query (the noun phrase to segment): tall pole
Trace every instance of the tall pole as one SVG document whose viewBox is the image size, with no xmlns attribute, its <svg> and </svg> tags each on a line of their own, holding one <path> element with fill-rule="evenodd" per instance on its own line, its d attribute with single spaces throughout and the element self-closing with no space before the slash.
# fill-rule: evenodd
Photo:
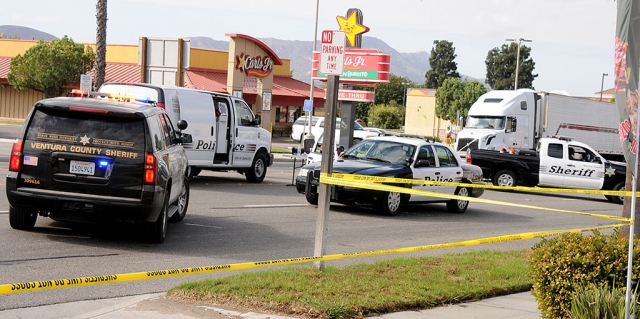
<svg viewBox="0 0 640 319">
<path fill-rule="evenodd" d="M 402 109 L 401 120 L 402 118 L 401 125 L 401 129 L 403 125 L 404 127 L 404 125 L 406 110 L 405 102 L 406 98 L 406 85 L 409 83 L 403 82 L 402 81 L 403 89 L 403 96 Z"/>
<path fill-rule="evenodd" d="M 517 55 L 516 64 L 515 77 L 514 90 L 517 90 L 518 86 L 519 63 L 520 59 L 519 60 L 520 51 L 520 47 L 522 42 L 532 42 L 532 40 L 521 38 L 520 37 L 517 41 L 518 41 L 517 50 Z M 517 39 L 506 39 L 505 41 L 515 42 L 516 40 Z"/>
<path fill-rule="evenodd" d="M 603 73 L 602 76 L 601 90 L 600 95 L 600 101 L 602 101 L 603 95 L 603 89 L 604 77 L 609 75 L 607 73 Z"/>
<path fill-rule="evenodd" d="M 311 74 L 310 91 L 310 98 L 312 106 L 311 111 L 307 111 L 308 119 L 308 123 L 309 123 L 307 135 L 305 139 L 315 139 L 311 132 L 311 128 L 313 109 L 314 109 L 313 105 L 314 99 L 314 84 L 315 80 L 313 78 L 314 74 Z M 316 44 L 317 40 L 318 15 L 319 7 L 319 0 L 316 0 L 316 14 L 315 18 L 314 37 L 313 43 L 312 62 L 313 65 L 313 52 L 315 52 L 317 48 Z"/>
</svg>

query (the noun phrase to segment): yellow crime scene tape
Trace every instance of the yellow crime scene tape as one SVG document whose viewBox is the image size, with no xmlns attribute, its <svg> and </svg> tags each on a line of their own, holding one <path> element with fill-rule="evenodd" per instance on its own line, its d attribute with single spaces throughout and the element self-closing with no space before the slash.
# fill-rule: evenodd
<svg viewBox="0 0 640 319">
<path fill-rule="evenodd" d="M 463 200 L 473 202 L 532 209 L 566 213 L 588 216 L 626 222 L 630 224 L 633 223 L 629 218 L 599 214 L 560 209 L 549 208 L 531 205 L 520 204 L 501 201 L 453 195 L 430 191 L 413 189 L 404 187 L 381 184 L 376 180 L 375 182 L 343 178 L 346 174 L 334 174 L 330 175 L 325 173 L 321 175 L 320 182 L 326 184 L 377 190 L 381 191 L 394 192 L 424 196 L 437 197 L 449 199 Z M 423 183 L 424 181 L 409 179 L 395 179 L 394 183 L 399 183 L 396 181 L 401 181 L 406 185 L 409 180 L 413 183 L 417 181 Z M 472 185 L 476 184 L 447 183 L 451 186 Z M 337 175 L 338 177 L 333 177 Z"/>
<path fill-rule="evenodd" d="M 103 276 L 80 277 L 76 278 L 39 281 L 0 285 L 0 294 L 6 294 L 83 286 L 112 283 L 181 276 L 217 272 L 258 268 L 306 263 L 317 261 L 327 261 L 361 257 L 439 249 L 482 244 L 556 236 L 565 233 L 576 233 L 628 226 L 630 224 L 624 223 L 576 229 L 543 231 L 498 236 L 448 243 L 393 249 L 339 254 L 327 255 L 320 257 L 306 257 L 253 262 L 174 269 L 109 275 Z"/>
<path fill-rule="evenodd" d="M 500 205 L 575 214 L 615 220 L 625 222 L 615 224 L 573 229 L 530 232 L 505 235 L 462 241 L 440 244 L 392 249 L 319 256 L 219 265 L 130 273 L 51 280 L 37 281 L 9 284 L 0 284 L 0 294 L 7 294 L 102 284 L 142 280 L 238 270 L 306 263 L 318 261 L 325 261 L 399 253 L 467 246 L 491 243 L 540 238 L 560 235 L 564 233 L 578 233 L 597 230 L 630 226 L 632 222 L 629 218 L 620 217 L 527 205 L 484 199 L 452 195 L 397 186 L 385 185 L 380 183 L 425 184 L 448 186 L 475 187 L 540 191 L 540 188 L 526 187 L 483 187 L 488 185 L 426 181 L 418 180 L 380 177 L 334 173 L 330 174 L 322 173 L 320 182 L 326 184 L 370 189 L 445 198 Z M 630 196 L 631 192 L 611 191 L 613 196 L 623 194 Z M 558 192 L 561 189 L 549 189 Z M 604 191 L 600 191 L 594 194 L 600 194 Z M 572 192 L 577 190 L 568 190 Z"/>
<path fill-rule="evenodd" d="M 325 173 L 321 173 L 321 176 L 333 177 L 341 179 L 356 181 L 364 181 L 382 183 L 389 183 L 412 184 L 440 186 L 456 186 L 478 188 L 486 189 L 507 190 L 529 191 L 538 192 L 561 193 L 595 194 L 632 197 L 632 191 L 597 190 L 577 189 L 555 188 L 516 186 L 498 186 L 487 184 L 478 184 L 462 183 L 420 180 L 414 179 L 409 179 L 373 176 L 353 174 L 334 173 L 330 174 Z M 640 191 L 636 191 L 636 196 L 640 196 Z"/>
</svg>

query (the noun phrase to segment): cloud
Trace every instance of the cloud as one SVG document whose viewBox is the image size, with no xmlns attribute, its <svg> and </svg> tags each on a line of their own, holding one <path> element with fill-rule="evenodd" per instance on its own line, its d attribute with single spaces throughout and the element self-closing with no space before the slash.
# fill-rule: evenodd
<svg viewBox="0 0 640 319">
<path fill-rule="evenodd" d="M 21 13 L 13 12 L 11 15 L 11 20 L 13 24 L 18 25 L 29 25 L 33 24 L 44 25 L 53 25 L 60 24 L 60 17 L 56 16 L 42 16 L 26 15 Z"/>
</svg>

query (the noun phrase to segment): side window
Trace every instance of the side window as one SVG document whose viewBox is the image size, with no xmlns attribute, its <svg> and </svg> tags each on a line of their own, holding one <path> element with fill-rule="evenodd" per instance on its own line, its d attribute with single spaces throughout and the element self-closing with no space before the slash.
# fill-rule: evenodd
<svg viewBox="0 0 640 319">
<path fill-rule="evenodd" d="M 443 167 L 452 166 L 458 166 L 458 163 L 453 154 L 445 147 L 438 145 L 434 145 L 438 159 L 439 163 L 439 166 Z"/>
<path fill-rule="evenodd" d="M 435 157 L 431 146 L 429 145 L 423 145 L 419 150 L 417 160 L 428 160 L 430 164 L 430 166 L 432 166 L 436 165 Z"/>
<path fill-rule="evenodd" d="M 168 120 L 168 119 L 165 114 L 158 114 L 158 116 L 160 120 L 163 137 L 166 146 L 168 147 L 172 145 L 172 137 L 170 128 L 171 124 Z"/>
<path fill-rule="evenodd" d="M 236 111 L 236 124 L 239 126 L 253 126 L 254 120 L 254 116 L 251 110 L 248 105 L 243 102 L 239 100 L 234 100 Z"/>
<path fill-rule="evenodd" d="M 157 151 L 161 151 L 166 149 L 166 141 L 164 135 L 164 128 L 160 116 L 149 117 L 154 146 Z"/>
<path fill-rule="evenodd" d="M 549 157 L 557 158 L 562 159 L 563 157 L 563 145 L 561 144 L 552 143 L 548 144 L 548 151 L 547 153 Z"/>
<path fill-rule="evenodd" d="M 168 114 L 162 114 L 166 121 L 166 128 L 167 128 L 170 139 L 171 140 L 167 142 L 171 145 L 175 144 L 174 141 L 176 136 L 176 132 L 175 130 Z"/>
</svg>

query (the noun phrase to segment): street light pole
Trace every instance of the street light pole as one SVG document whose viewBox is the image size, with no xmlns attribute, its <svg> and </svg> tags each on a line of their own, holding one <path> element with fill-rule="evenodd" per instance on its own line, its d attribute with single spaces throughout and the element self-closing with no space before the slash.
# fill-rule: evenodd
<svg viewBox="0 0 640 319">
<path fill-rule="evenodd" d="M 603 73 L 602 76 L 601 90 L 600 95 L 600 101 L 602 101 L 603 95 L 603 89 L 604 77 L 609 75 L 607 73 Z"/>
<path fill-rule="evenodd" d="M 401 124 L 401 129 L 403 125 L 404 126 L 405 115 L 406 111 L 405 101 L 406 97 L 406 86 L 410 84 L 411 83 L 403 82 L 402 81 L 403 89 L 403 99 L 402 106 L 403 106 L 402 110 L 401 119 L 402 119 Z"/>
<path fill-rule="evenodd" d="M 532 42 L 532 40 L 520 38 L 517 41 L 518 42 L 517 53 L 516 67 L 515 74 L 515 79 L 514 90 L 517 90 L 518 86 L 518 81 L 519 63 L 520 47 L 522 42 Z M 516 40 L 514 39 L 506 39 L 505 41 L 515 42 Z"/>
<path fill-rule="evenodd" d="M 311 76 L 310 94 L 309 94 L 312 106 L 311 111 L 307 111 L 308 119 L 308 129 L 307 134 L 305 140 L 310 139 L 315 139 L 311 132 L 312 115 L 314 106 L 313 107 L 314 97 L 314 85 L 315 81 L 313 78 L 313 73 Z M 315 18 L 314 37 L 313 43 L 312 62 L 313 65 L 313 52 L 315 52 L 317 48 L 316 41 L 317 43 L 317 36 L 318 18 L 319 4 L 319 0 L 316 0 L 316 14 Z M 304 141 L 302 141 L 304 146 Z"/>
</svg>

